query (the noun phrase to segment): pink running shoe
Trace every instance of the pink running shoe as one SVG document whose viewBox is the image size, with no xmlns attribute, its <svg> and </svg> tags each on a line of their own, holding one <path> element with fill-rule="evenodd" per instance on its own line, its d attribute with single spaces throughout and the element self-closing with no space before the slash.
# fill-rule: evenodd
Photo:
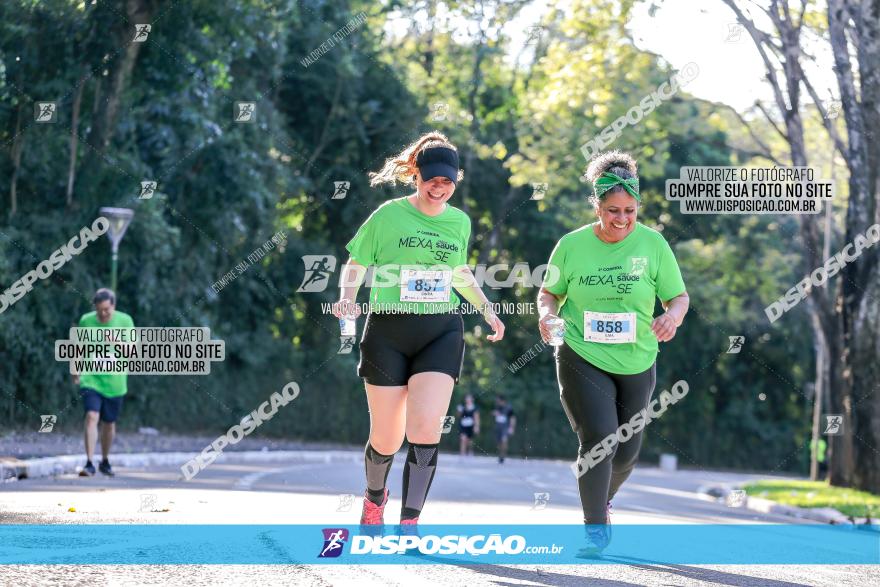
<svg viewBox="0 0 880 587">
<path fill-rule="evenodd" d="M 414 518 L 408 519 L 402 519 L 398 527 L 400 536 L 410 536 L 421 537 L 418 524 L 418 517 Z M 420 550 L 410 551 L 409 548 L 405 554 L 420 554 Z"/>
<path fill-rule="evenodd" d="M 360 523 L 362 525 L 383 525 L 384 521 L 384 509 L 388 501 L 389 492 L 386 488 L 384 491 L 383 501 L 381 505 L 377 505 L 369 499 L 366 492 L 364 496 L 363 507 Z"/>
</svg>

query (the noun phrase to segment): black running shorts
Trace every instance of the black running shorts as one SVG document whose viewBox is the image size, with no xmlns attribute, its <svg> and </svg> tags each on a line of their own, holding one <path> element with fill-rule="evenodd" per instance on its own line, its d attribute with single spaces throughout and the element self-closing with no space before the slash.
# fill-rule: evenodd
<svg viewBox="0 0 880 587">
<path fill-rule="evenodd" d="M 123 402 L 124 396 L 118 396 L 113 398 L 109 398 L 90 388 L 80 388 L 80 393 L 83 400 L 84 408 L 86 412 L 92 411 L 98 412 L 100 421 L 110 423 L 116 422 L 119 416 Z"/>
<path fill-rule="evenodd" d="M 460 312 L 436 314 L 369 313 L 360 344 L 360 362 L 358 366 L 358 375 L 364 378 L 368 384 L 380 386 L 405 386 L 412 375 L 423 372 L 439 372 L 448 374 L 458 383 L 464 356 L 463 322 Z"/>
</svg>

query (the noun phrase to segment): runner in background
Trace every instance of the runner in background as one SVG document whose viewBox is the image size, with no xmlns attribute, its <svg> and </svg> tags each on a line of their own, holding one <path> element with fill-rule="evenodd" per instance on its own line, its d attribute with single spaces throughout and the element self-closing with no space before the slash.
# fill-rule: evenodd
<svg viewBox="0 0 880 587">
<path fill-rule="evenodd" d="M 479 434 L 480 428 L 480 416 L 479 411 L 475 405 L 473 395 L 467 394 L 464 399 L 464 403 L 458 405 L 457 409 L 459 420 L 460 444 L 460 453 L 462 456 L 469 455 L 473 456 L 473 438 L 475 434 Z"/>
<path fill-rule="evenodd" d="M 495 424 L 495 435 L 498 452 L 498 460 L 499 464 L 503 464 L 507 455 L 508 447 L 508 439 L 515 433 L 516 419 L 515 413 L 503 395 L 497 395 L 495 406 L 492 413 Z"/>
<path fill-rule="evenodd" d="M 114 476 L 109 460 L 110 449 L 115 435 L 116 425 L 127 389 L 127 373 L 91 374 L 73 375 L 74 385 L 79 385 L 85 411 L 84 432 L 87 462 L 80 472 L 80 476 L 93 476 L 96 472 L 92 461 L 97 440 L 99 422 L 102 456 L 98 469 L 107 476 Z M 134 324 L 130 315 L 116 310 L 116 298 L 114 292 L 109 289 L 103 288 L 97 291 L 93 299 L 94 311 L 83 315 L 78 324 L 78 328 L 133 328 Z"/>
</svg>

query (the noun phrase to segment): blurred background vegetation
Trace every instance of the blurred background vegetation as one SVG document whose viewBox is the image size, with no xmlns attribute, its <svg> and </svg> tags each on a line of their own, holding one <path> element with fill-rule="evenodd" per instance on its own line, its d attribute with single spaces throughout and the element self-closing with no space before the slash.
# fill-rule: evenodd
<svg viewBox="0 0 880 587">
<path fill-rule="evenodd" d="M 660 56 L 637 49 L 626 26 L 634 1 L 580 0 L 544 12 L 526 46 L 514 47 L 501 28 L 528 4 L 522 1 L 445 2 L 443 13 L 424 21 L 415 14 L 436 11 L 437 3 L 364 2 L 337 0 L 118 0 L 103 2 L 12 0 L 0 4 L 0 266 L 0 284 L 5 289 L 98 216 L 99 206 L 132 207 L 136 214 L 121 246 L 118 304 L 140 326 L 207 326 L 226 343 L 227 360 L 206 377 L 130 377 L 122 429 L 151 425 L 163 431 L 221 433 L 291 379 L 301 385 L 301 398 L 257 431 L 256 435 L 363 444 L 370 426 L 362 385 L 355 372 L 357 354 L 339 355 L 338 324 L 319 307 L 337 296 L 334 286 L 323 293 L 295 293 L 304 276 L 303 254 L 330 254 L 345 259 L 344 245 L 377 204 L 406 190 L 369 188 L 366 174 L 426 130 L 440 129 L 458 146 L 466 176 L 453 199 L 473 220 L 470 262 L 543 264 L 561 235 L 592 220 L 580 145 L 676 73 Z M 663 198 L 664 181 L 684 166 L 768 163 L 751 150 L 749 137 L 729 107 L 696 99 L 684 89 L 612 144 L 637 155 L 645 197 L 640 221 L 663 232 L 676 253 L 691 297 L 691 312 L 674 341 L 662 346 L 658 364 L 658 392 L 685 378 L 691 390 L 687 399 L 650 426 L 642 456 L 648 462 L 667 452 L 677 454 L 680 465 L 807 473 L 813 355 L 808 315 L 799 307 L 770 328 L 762 309 L 801 278 L 794 216 L 682 215 Z M 65 364 L 54 362 L 53 343 L 90 308 L 94 289 L 109 285 L 109 241 L 101 238 L 0 316 L 0 426 L 37 430 L 40 414 L 59 414 L 58 427 L 79 430 L 81 409 Z M 560 407 L 551 351 L 543 352 L 515 374 L 508 366 L 539 341 L 535 314 L 505 315 L 507 334 L 502 344 L 489 344 L 477 316 L 466 316 L 468 351 L 449 414 L 466 392 L 474 394 L 487 422 L 495 393 L 508 395 L 520 421 L 510 452 L 531 457 L 574 458 L 578 444 Z M 210 287 L 280 229 L 288 240 L 217 294 Z M 307 68 L 301 60 L 363 11 L 367 21 Z M 493 301 L 534 302 L 535 288 L 486 290 Z M 35 101 L 57 101 L 57 123 L 35 124 L 32 112 Z M 256 123 L 233 122 L 236 101 L 256 102 Z M 138 22 L 153 23 L 147 43 L 130 43 Z M 817 140 L 814 166 L 829 170 L 828 148 Z M 484 426 L 477 448 L 493 454 L 492 426 Z M 153 199 L 137 199 L 142 180 L 159 181 Z M 346 199 L 331 199 L 335 181 L 351 182 Z M 725 352 L 736 334 L 746 338 L 740 355 Z M 535 182 L 549 186 L 544 200 L 530 200 Z M 756 125 L 768 145 L 780 140 L 767 125 Z M 457 433 L 443 437 L 446 449 L 457 450 Z M 807 132 L 819 132 L 819 122 L 806 118 Z"/>
</svg>

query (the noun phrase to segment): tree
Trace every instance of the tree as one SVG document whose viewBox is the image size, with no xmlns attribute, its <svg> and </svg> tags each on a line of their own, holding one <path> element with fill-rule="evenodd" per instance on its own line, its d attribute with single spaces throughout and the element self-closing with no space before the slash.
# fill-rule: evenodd
<svg viewBox="0 0 880 587">
<path fill-rule="evenodd" d="M 804 136 L 802 90 L 808 93 L 820 115 L 834 149 L 842 154 L 849 172 L 849 199 L 845 223 L 845 242 L 851 242 L 878 219 L 876 172 L 877 146 L 867 138 L 880 135 L 876 105 L 880 96 L 877 67 L 880 51 L 878 40 L 878 2 L 868 0 L 847 6 L 835 0 L 828 3 L 827 26 L 847 131 L 847 142 L 840 137 L 834 121 L 802 67 L 803 60 L 810 58 L 800 42 L 806 29 L 825 38 L 824 23 L 815 24 L 817 14 L 809 2 L 802 1 L 798 10 L 793 10 L 787 1 L 772 0 L 767 8 L 760 7 L 773 24 L 774 35 L 761 30 L 736 0 L 724 0 L 750 35 L 764 63 L 781 127 L 767 109 L 759 106 L 769 122 L 787 142 L 792 166 L 808 166 Z M 877 303 L 880 286 L 877 269 L 880 251 L 870 248 L 841 271 L 836 295 L 827 288 L 815 288 L 807 299 L 817 360 L 816 390 L 829 393 L 832 412 L 845 415 L 844 435 L 831 437 L 830 483 L 880 492 L 880 459 L 875 447 L 880 445 L 880 419 L 876 414 L 877 382 L 879 349 L 876 339 L 880 329 L 880 307 Z M 805 247 L 804 258 L 807 273 L 824 264 L 818 221 L 814 216 L 800 216 L 800 234 Z M 857 65 L 851 63 L 850 52 L 856 55 Z"/>
</svg>

